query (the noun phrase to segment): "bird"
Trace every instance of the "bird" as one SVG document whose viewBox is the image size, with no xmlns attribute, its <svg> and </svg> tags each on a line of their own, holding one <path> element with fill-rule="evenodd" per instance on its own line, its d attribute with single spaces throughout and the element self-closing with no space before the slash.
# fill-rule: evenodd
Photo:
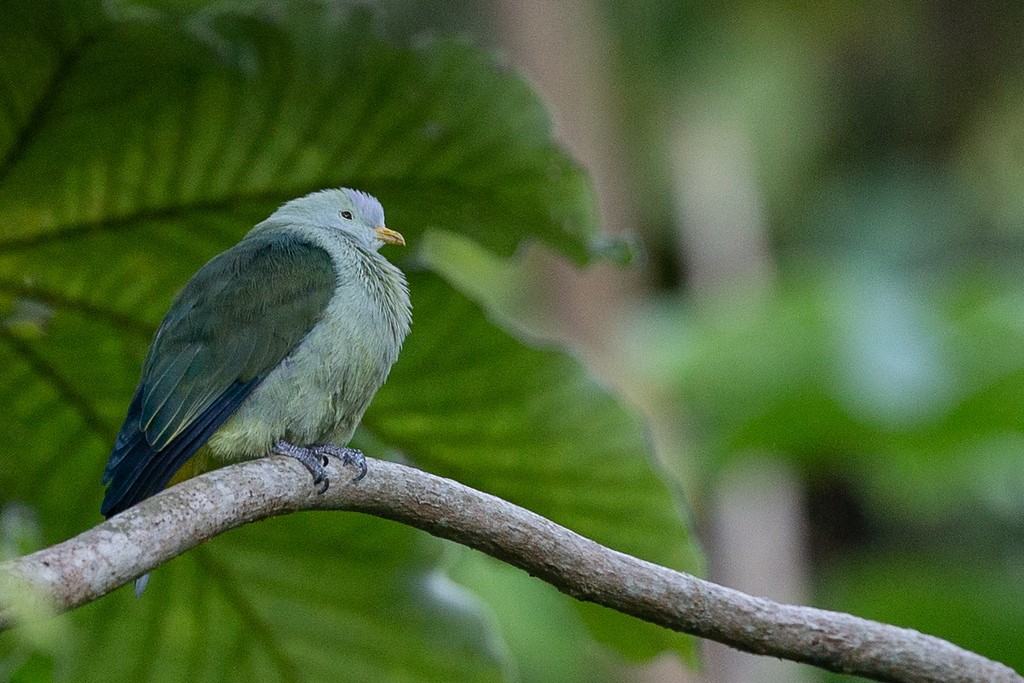
<svg viewBox="0 0 1024 683">
<path fill-rule="evenodd" d="M 139 380 L 101 479 L 106 489 L 100 512 L 108 519 L 177 482 L 207 469 L 212 462 L 245 460 L 277 453 L 297 459 L 308 469 L 321 493 L 330 485 L 325 466 L 330 455 L 358 468 L 357 481 L 367 472 L 364 455 L 346 446 L 375 393 L 384 383 L 410 329 L 412 317 L 407 280 L 401 270 L 378 252 L 383 245 L 406 245 L 403 235 L 386 227 L 381 203 L 368 193 L 348 188 L 331 188 L 288 201 L 250 230 L 240 241 L 202 266 L 176 296 L 151 342 Z"/>
</svg>

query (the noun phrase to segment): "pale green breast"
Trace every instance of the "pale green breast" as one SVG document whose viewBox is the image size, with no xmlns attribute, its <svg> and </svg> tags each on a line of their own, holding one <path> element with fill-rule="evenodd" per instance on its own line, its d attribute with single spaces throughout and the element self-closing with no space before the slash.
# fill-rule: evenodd
<svg viewBox="0 0 1024 683">
<path fill-rule="evenodd" d="M 331 257 L 338 282 L 319 322 L 287 358 L 274 369 L 209 441 L 210 451 L 221 458 L 236 459 L 264 456 L 276 441 L 283 439 L 301 445 L 324 443 L 346 444 L 378 388 L 384 383 L 412 323 L 407 284 L 400 270 L 375 251 L 364 250 L 341 232 L 322 229 L 294 228 L 302 238 L 325 249 Z"/>
</svg>

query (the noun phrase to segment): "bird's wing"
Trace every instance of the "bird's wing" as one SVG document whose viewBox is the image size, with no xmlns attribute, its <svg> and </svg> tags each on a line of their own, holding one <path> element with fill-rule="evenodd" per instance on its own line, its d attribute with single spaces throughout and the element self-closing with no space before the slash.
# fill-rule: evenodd
<svg viewBox="0 0 1024 683">
<path fill-rule="evenodd" d="M 336 274 L 329 255 L 323 249 L 293 236 L 279 234 L 247 238 L 205 265 L 188 282 L 167 313 L 152 343 L 139 383 L 106 468 L 103 481 L 110 484 L 100 511 L 108 517 L 161 490 L 174 474 L 233 413 L 260 381 L 290 353 L 318 322 L 336 287 Z"/>
</svg>

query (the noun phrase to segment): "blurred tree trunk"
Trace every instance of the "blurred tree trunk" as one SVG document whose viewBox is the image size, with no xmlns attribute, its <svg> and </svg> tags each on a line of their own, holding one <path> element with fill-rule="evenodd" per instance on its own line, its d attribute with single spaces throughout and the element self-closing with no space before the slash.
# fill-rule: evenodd
<svg viewBox="0 0 1024 683">
<path fill-rule="evenodd" d="M 556 136 L 590 174 L 598 201 L 599 215 L 604 231 L 612 235 L 635 228 L 636 221 L 629 178 L 625 176 L 621 146 L 623 141 L 611 96 L 610 52 L 598 5 L 591 0 L 492 0 L 503 46 L 518 70 L 528 75 L 553 115 Z M 611 354 L 610 337 L 624 313 L 644 293 L 643 274 L 635 269 L 625 270 L 603 263 L 580 272 L 560 259 L 544 259 L 542 268 L 550 305 L 547 319 L 556 332 L 574 341 L 583 351 L 587 360 L 604 376 L 615 382 L 621 370 Z"/>
<path fill-rule="evenodd" d="M 731 300 L 756 309 L 770 294 L 774 276 L 749 142 L 741 125 L 730 120 L 729 108 L 712 96 L 690 98 L 680 109 L 678 127 L 671 140 L 675 200 L 678 207 L 678 249 L 689 277 L 688 289 L 696 306 L 727 293 Z M 806 604 L 807 595 L 805 518 L 799 476 L 786 461 L 768 455 L 742 454 L 718 481 L 710 496 L 710 542 L 706 544 L 710 562 L 710 578 L 716 582 L 752 594 L 794 604 Z M 708 681 L 715 683 L 790 683 L 809 679 L 809 669 L 792 663 L 745 654 L 714 642 L 705 642 Z"/>
<path fill-rule="evenodd" d="M 591 0 L 492 0 L 503 45 L 517 69 L 529 76 L 553 115 L 556 136 L 589 172 L 597 196 L 600 221 L 606 233 L 613 235 L 626 231 L 638 231 L 623 149 L 623 137 L 611 95 L 614 70 L 608 60 L 611 52 L 598 3 Z M 635 403 L 645 403 L 642 389 L 626 378 L 616 356 L 613 335 L 647 291 L 645 274 L 637 269 L 624 270 L 608 264 L 595 265 L 582 272 L 560 259 L 542 259 L 540 276 L 544 281 L 550 307 L 545 316 L 550 330 L 579 348 L 589 366 Z M 675 658 L 661 658 L 647 666 L 632 669 L 625 675 L 638 683 L 697 680 L 696 674 L 689 672 Z"/>
</svg>

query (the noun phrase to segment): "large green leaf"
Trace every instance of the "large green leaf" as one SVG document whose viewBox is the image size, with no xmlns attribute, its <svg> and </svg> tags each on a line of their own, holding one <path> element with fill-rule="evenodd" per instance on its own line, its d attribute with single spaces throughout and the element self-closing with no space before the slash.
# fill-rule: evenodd
<svg viewBox="0 0 1024 683">
<path fill-rule="evenodd" d="M 4 137 L 14 137 L 15 147 L 0 167 L 0 198 L 6 225 L 0 251 L 8 252 L 100 232 L 118 233 L 145 220 L 155 225 L 199 212 L 213 220 L 249 222 L 287 199 L 328 185 L 351 184 L 376 194 L 388 208 L 389 219 L 412 241 L 430 226 L 458 231 L 501 253 L 510 253 L 526 235 L 542 239 L 582 260 L 594 235 L 593 208 L 584 174 L 550 143 L 548 117 L 522 80 L 499 72 L 491 58 L 459 42 L 436 42 L 418 49 L 395 47 L 377 39 L 365 16 L 342 18 L 303 6 L 277 22 L 267 14 L 202 13 L 180 23 L 147 19 L 105 22 L 74 44 L 40 47 L 53 63 L 30 115 L 13 117 Z M 15 60 L 0 67 L 13 93 L 33 85 Z M 44 41 L 57 31 L 33 38 Z"/>
<path fill-rule="evenodd" d="M 76 614 L 83 657 L 76 657 L 69 673 L 74 681 L 145 680 L 397 680 L 497 680 L 500 669 L 499 652 L 470 596 L 455 600 L 433 586 L 440 578 L 433 569 L 438 543 L 421 543 L 422 535 L 399 525 L 351 515 L 302 514 L 238 530 L 162 567 L 153 577 L 143 597 L 137 601 L 127 589 L 89 605 Z"/>
<path fill-rule="evenodd" d="M 290 2 L 246 12 L 204 12 L 178 19 L 135 8 L 107 16 L 114 3 L 40 3 L 8 2 L 0 32 L 0 409 L 0 505 L 19 500 L 37 513 L 43 543 L 54 543 L 99 521 L 100 473 L 131 393 L 150 337 L 174 294 L 192 272 L 286 199 L 323 187 L 347 184 L 380 196 L 390 221 L 415 246 L 428 228 L 450 230 L 504 257 L 528 239 L 541 240 L 571 258 L 584 261 L 599 243 L 586 176 L 551 143 L 548 117 L 523 81 L 466 44 L 393 45 L 377 37 L 368 16 Z M 504 671 L 489 618 L 433 568 L 441 542 L 385 522 L 338 515 L 305 515 L 238 530 L 159 570 L 142 601 L 123 591 L 70 615 L 76 647 L 60 649 L 53 669 L 77 680 L 137 677 L 281 679 L 494 680 Z M 640 425 L 561 351 L 529 349 L 492 324 L 478 306 L 434 274 L 412 273 L 415 331 L 358 437 L 377 456 L 397 448 L 422 466 L 508 498 L 621 550 L 680 567 L 696 567 L 695 552 L 668 488 L 651 467 Z M 678 636 L 590 607 L 585 616 L 596 632 L 631 655 L 684 644 Z M 0 656 L 18 646 L 7 633 L 0 637 Z M 36 657 L 21 670 L 24 677 L 47 665 Z"/>
</svg>

